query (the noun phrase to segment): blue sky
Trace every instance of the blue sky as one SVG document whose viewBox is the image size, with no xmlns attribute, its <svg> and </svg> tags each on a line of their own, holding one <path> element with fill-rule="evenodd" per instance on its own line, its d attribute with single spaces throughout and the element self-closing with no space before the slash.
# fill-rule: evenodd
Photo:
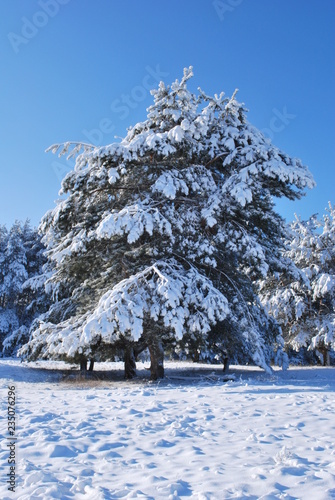
<svg viewBox="0 0 335 500">
<path fill-rule="evenodd" d="M 292 156 L 299 157 L 312 171 L 318 186 L 299 202 L 279 201 L 278 210 L 288 220 L 292 220 L 295 212 L 305 218 L 316 212 L 322 213 L 328 202 L 335 203 L 335 109 L 334 46 L 335 2 L 330 0 L 171 0 L 163 2 L 148 0 L 13 0 L 1 3 L 0 36 L 0 223 L 9 226 L 16 220 L 29 218 L 35 226 L 47 210 L 54 207 L 62 176 L 73 167 L 72 163 L 44 151 L 51 144 L 70 140 L 102 144 L 114 142 L 114 135 L 124 137 L 127 127 L 146 118 L 146 108 L 152 103 L 149 88 L 157 86 L 160 79 L 168 83 L 182 76 L 183 68 L 192 64 L 195 75 L 189 85 L 193 91 L 199 86 L 208 94 L 223 91 L 229 96 L 238 87 L 238 98 L 249 110 L 248 119 L 272 139 L 273 143 Z"/>
</svg>

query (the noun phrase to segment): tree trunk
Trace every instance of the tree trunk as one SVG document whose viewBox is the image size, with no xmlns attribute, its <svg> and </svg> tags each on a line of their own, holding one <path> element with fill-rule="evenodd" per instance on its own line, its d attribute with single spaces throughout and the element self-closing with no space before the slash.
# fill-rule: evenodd
<svg viewBox="0 0 335 500">
<path fill-rule="evenodd" d="M 87 371 L 87 360 L 88 359 L 84 358 L 80 361 L 80 371 Z"/>
<path fill-rule="evenodd" d="M 131 379 L 135 377 L 136 375 L 136 364 L 134 352 L 134 348 L 131 346 L 127 347 L 126 348 L 124 354 L 124 360 L 125 378 L 127 379 Z"/>
<path fill-rule="evenodd" d="M 329 348 L 328 350 L 327 346 L 323 346 L 320 348 L 319 349 L 322 354 L 323 358 L 323 366 L 329 366 L 330 362 Z"/>
<path fill-rule="evenodd" d="M 229 359 L 228 355 L 225 355 L 223 359 L 223 371 L 224 373 L 228 373 L 229 369 Z"/>
<path fill-rule="evenodd" d="M 94 367 L 94 359 L 91 359 L 90 362 L 89 367 L 89 371 L 93 371 Z"/>
<path fill-rule="evenodd" d="M 138 356 L 148 347 L 146 342 L 140 339 L 140 340 L 135 343 L 134 347 L 134 351 L 135 361 L 137 361 Z"/>
<path fill-rule="evenodd" d="M 151 380 L 156 380 L 159 378 L 164 378 L 164 350 L 161 342 L 157 339 L 152 339 L 148 345 L 149 350 L 150 354 L 151 364 L 150 368 L 151 374 Z"/>
</svg>

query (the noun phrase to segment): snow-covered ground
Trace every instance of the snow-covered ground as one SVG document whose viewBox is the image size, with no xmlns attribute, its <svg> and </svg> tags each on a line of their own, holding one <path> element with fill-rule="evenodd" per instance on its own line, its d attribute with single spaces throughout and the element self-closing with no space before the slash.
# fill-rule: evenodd
<svg viewBox="0 0 335 500">
<path fill-rule="evenodd" d="M 139 377 L 131 382 L 122 380 L 121 363 L 97 364 L 97 370 L 106 370 L 106 380 L 82 380 L 63 363 L 39 362 L 28 365 L 14 360 L 0 360 L 1 394 L 1 498 L 26 500 L 43 499 L 76 499 L 101 500 L 127 498 L 156 499 L 180 498 L 209 499 L 335 499 L 335 368 L 292 368 L 285 372 L 277 371 L 271 376 L 254 367 L 231 367 L 236 379 L 224 382 L 221 367 L 168 362 L 165 381 L 150 382 L 143 364 L 139 363 Z M 6 477 L 8 471 L 7 390 L 8 384 L 16 387 L 17 439 L 15 447 L 17 484 L 15 494 L 7 490 Z"/>
</svg>

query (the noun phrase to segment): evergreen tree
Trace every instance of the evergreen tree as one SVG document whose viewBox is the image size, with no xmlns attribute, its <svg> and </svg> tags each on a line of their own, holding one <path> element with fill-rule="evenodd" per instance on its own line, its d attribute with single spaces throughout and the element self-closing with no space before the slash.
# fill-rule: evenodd
<svg viewBox="0 0 335 500">
<path fill-rule="evenodd" d="M 7 236 L 6 241 L 3 242 L 2 262 L 1 299 L 2 306 L 0 312 L 0 333 L 3 341 L 5 336 L 14 331 L 20 326 L 20 318 L 23 312 L 23 305 L 20 299 L 20 293 L 24 282 L 27 278 L 26 265 L 26 258 L 25 251 L 22 240 L 22 229 L 19 222 L 15 222 Z"/>
<path fill-rule="evenodd" d="M 37 274 L 43 275 L 39 278 L 44 282 L 45 278 L 42 272 L 42 266 L 45 261 L 43 254 L 43 246 L 36 230 L 31 229 L 29 221 L 23 223 L 16 221 L 8 233 L 4 227 L 0 228 L 0 337 L 4 353 L 9 355 L 28 340 L 30 324 L 36 316 L 40 314 L 43 309 L 43 303 L 44 293 L 36 293 L 36 287 L 32 286 Z"/>
<path fill-rule="evenodd" d="M 151 371 L 153 379 L 163 375 L 163 345 L 213 355 L 218 345 L 236 359 L 252 361 L 267 369 L 276 351 L 281 352 L 281 340 L 277 326 L 261 306 L 253 285 L 256 279 L 283 265 L 277 244 L 281 241 L 283 221 L 274 210 L 273 197 L 300 198 L 305 187 L 313 187 L 312 177 L 300 161 L 289 157 L 270 144 L 258 130 L 247 122 L 243 105 L 221 94 L 210 97 L 200 90 L 198 97 L 187 89 L 187 82 L 192 75 L 192 69 L 185 69 L 183 79 L 168 86 L 161 82 L 158 89 L 153 91 L 154 103 L 148 110 L 147 120 L 134 126 L 122 141 L 102 148 L 81 144 L 54 145 L 49 149 L 62 155 L 72 149 L 70 156 L 77 155 L 75 169 L 67 175 L 62 184 L 62 194 L 68 195 L 43 218 L 41 225 L 52 272 L 47 284 L 55 297 L 51 317 L 45 316 L 22 352 L 32 359 L 39 356 L 81 361 L 91 357 L 100 360 L 109 359 L 120 350 L 125 350 L 130 377 L 133 373 L 135 354 L 148 345 L 151 356 Z"/>
<path fill-rule="evenodd" d="M 6 268 L 5 261 L 6 259 L 5 254 L 7 245 L 8 237 L 8 232 L 6 226 L 0 224 L 0 308 L 3 308 L 5 306 L 6 298 L 4 282 L 5 278 L 5 266 Z"/>
<path fill-rule="evenodd" d="M 307 221 L 302 221 L 297 217 L 292 224 L 285 245 L 285 256 L 293 261 L 296 267 L 291 274 L 272 276 L 262 284 L 263 303 L 267 306 L 269 311 L 280 323 L 282 327 L 287 348 L 297 352 L 302 351 L 305 355 L 315 353 L 323 364 L 329 364 L 330 353 L 334 356 L 335 346 L 335 210 L 329 202 L 329 207 L 321 221 L 315 214 Z"/>
</svg>

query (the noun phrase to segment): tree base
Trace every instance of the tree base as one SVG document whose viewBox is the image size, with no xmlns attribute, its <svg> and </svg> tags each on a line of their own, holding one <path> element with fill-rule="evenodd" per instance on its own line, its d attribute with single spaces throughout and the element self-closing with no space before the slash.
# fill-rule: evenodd
<svg viewBox="0 0 335 500">
<path fill-rule="evenodd" d="M 150 369 L 151 373 L 150 379 L 155 380 L 164 378 L 164 352 L 163 348 L 162 343 L 155 339 L 148 347 L 149 348 L 151 363 Z"/>
<path fill-rule="evenodd" d="M 136 364 L 134 351 L 133 347 L 129 347 L 125 349 L 124 367 L 125 373 L 125 378 L 127 379 L 131 379 L 135 377 L 136 377 Z"/>
</svg>

